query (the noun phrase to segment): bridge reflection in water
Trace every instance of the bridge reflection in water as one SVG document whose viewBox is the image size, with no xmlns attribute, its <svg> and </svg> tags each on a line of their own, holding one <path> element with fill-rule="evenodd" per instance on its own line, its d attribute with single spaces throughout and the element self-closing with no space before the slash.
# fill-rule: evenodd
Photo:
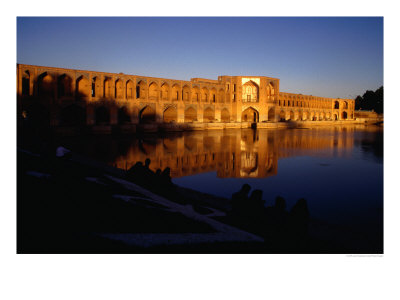
<svg viewBox="0 0 400 300">
<path fill-rule="evenodd" d="M 151 159 L 151 169 L 155 170 L 170 167 L 172 177 L 180 177 L 209 172 L 217 172 L 217 176 L 221 178 L 262 178 L 277 175 L 278 159 L 282 158 L 307 155 L 314 156 L 350 156 L 354 143 L 354 136 L 353 132 L 357 126 L 344 126 L 340 127 L 285 130 L 233 130 L 188 132 L 160 137 L 145 137 L 130 141 L 125 150 L 115 156 L 111 164 L 122 169 L 128 169 L 138 161 L 143 161 L 147 158 Z"/>
</svg>

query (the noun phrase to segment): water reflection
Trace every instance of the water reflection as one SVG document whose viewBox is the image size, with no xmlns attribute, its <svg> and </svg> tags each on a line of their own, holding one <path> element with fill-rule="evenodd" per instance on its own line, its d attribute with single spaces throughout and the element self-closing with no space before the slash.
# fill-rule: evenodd
<svg viewBox="0 0 400 300">
<path fill-rule="evenodd" d="M 138 161 L 143 161 L 147 158 L 151 159 L 151 168 L 155 170 L 170 167 L 172 177 L 180 177 L 215 171 L 220 178 L 263 178 L 276 175 L 278 168 L 278 159 L 283 158 L 306 155 L 311 156 L 343 157 L 350 157 L 355 142 L 362 143 L 366 150 L 377 156 L 383 154 L 379 150 L 379 137 L 359 136 L 353 134 L 361 129 L 363 133 L 380 132 L 379 128 L 373 127 L 361 128 L 356 126 L 344 127 L 280 130 L 238 130 L 189 132 L 167 135 L 163 137 L 149 136 L 127 142 L 120 141 L 111 152 L 118 153 L 107 162 L 123 169 L 128 169 Z"/>
</svg>

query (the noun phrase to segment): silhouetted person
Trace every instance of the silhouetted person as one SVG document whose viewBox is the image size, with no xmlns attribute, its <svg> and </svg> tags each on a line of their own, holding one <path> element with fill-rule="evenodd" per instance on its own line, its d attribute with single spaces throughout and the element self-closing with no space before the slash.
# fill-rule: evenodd
<svg viewBox="0 0 400 300">
<path fill-rule="evenodd" d="M 247 203 L 248 212 L 246 213 L 251 217 L 262 218 L 264 211 L 264 200 L 262 200 L 262 191 L 260 190 L 254 190 L 251 194 L 251 195 L 248 202 Z"/>
<path fill-rule="evenodd" d="M 277 210 L 275 211 L 284 212 L 286 209 L 286 202 L 284 198 L 280 196 L 278 196 L 277 198 L 276 196 L 274 208 Z"/>
<path fill-rule="evenodd" d="M 294 205 L 289 214 L 289 222 L 291 233 L 295 236 L 302 237 L 306 236 L 308 232 L 308 228 L 310 217 L 307 202 L 304 198 L 298 200 L 296 204 Z"/>
<path fill-rule="evenodd" d="M 141 183 L 143 179 L 143 175 L 144 167 L 142 162 L 139 161 L 135 163 L 135 165 L 130 168 L 127 172 L 127 176 L 129 180 L 133 181 L 138 184 L 142 184 Z"/>
<path fill-rule="evenodd" d="M 145 163 L 145 168 L 149 169 L 149 168 L 151 161 L 149 158 L 146 158 Z"/>
<path fill-rule="evenodd" d="M 249 199 L 248 198 L 248 194 L 251 188 L 249 184 L 244 184 L 240 190 L 232 195 L 231 204 L 232 208 L 232 212 L 236 215 L 239 215 L 244 213 L 245 207 Z"/>
<path fill-rule="evenodd" d="M 287 231 L 288 213 L 286 210 L 286 202 L 284 198 L 278 195 L 275 200 L 274 206 L 270 206 L 265 208 L 264 212 L 264 225 L 268 231 L 274 235 L 276 239 L 283 239 Z"/>
<path fill-rule="evenodd" d="M 168 185 L 167 186 L 172 184 L 170 173 L 170 169 L 171 168 L 167 167 L 162 171 L 161 175 L 161 179 L 164 185 Z"/>
</svg>

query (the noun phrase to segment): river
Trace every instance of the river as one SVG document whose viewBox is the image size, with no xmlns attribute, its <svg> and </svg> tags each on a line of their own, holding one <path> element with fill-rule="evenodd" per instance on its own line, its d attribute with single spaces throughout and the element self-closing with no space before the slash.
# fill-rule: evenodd
<svg viewBox="0 0 400 300">
<path fill-rule="evenodd" d="M 381 243 L 383 231 L 383 129 L 375 126 L 348 125 L 332 127 L 317 127 L 304 129 L 254 130 L 249 129 L 197 131 L 135 137 L 118 137 L 103 136 L 80 138 L 67 138 L 63 140 L 64 145 L 75 151 L 123 169 L 128 169 L 136 162 L 150 158 L 152 170 L 170 168 L 174 183 L 182 186 L 228 198 L 246 182 L 254 189 L 263 190 L 263 198 L 268 206 L 273 204 L 277 195 L 285 198 L 288 210 L 301 198 L 306 198 L 311 217 L 322 224 L 328 224 L 369 237 L 365 242 Z M 353 239 L 355 235 L 349 235 L 349 239 Z"/>
</svg>

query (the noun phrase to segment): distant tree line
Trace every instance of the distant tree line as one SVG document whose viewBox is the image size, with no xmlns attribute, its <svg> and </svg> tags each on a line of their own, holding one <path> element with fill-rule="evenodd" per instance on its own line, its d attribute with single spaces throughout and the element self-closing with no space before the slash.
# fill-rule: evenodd
<svg viewBox="0 0 400 300">
<path fill-rule="evenodd" d="M 361 109 L 362 110 L 373 110 L 378 113 L 383 113 L 383 86 L 382 86 L 375 91 L 367 90 L 363 95 L 363 96 L 358 95 L 355 100 L 355 109 L 357 110 Z"/>
</svg>

